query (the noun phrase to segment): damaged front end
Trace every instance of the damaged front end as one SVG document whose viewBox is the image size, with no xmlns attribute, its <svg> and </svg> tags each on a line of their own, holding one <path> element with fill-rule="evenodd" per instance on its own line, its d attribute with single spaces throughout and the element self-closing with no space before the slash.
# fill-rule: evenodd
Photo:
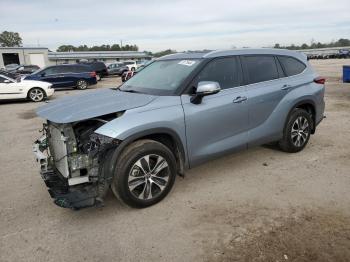
<svg viewBox="0 0 350 262">
<path fill-rule="evenodd" d="M 110 185 L 113 175 L 106 171 L 109 158 L 115 148 L 119 145 L 120 141 L 116 139 L 95 133 L 94 131 L 112 119 L 120 116 L 114 114 L 101 118 L 97 118 L 66 124 L 59 124 L 48 121 L 43 126 L 43 136 L 34 143 L 33 150 L 37 160 L 40 164 L 41 170 L 41 175 L 47 186 L 51 197 L 54 199 L 54 203 L 61 207 L 76 209 L 85 207 L 103 205 L 103 199 Z"/>
</svg>

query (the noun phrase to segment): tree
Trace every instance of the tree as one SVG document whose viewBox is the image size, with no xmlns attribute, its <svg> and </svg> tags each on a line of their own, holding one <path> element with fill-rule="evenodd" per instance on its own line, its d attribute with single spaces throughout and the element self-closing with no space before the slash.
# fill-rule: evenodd
<svg viewBox="0 0 350 262">
<path fill-rule="evenodd" d="M 0 43 L 1 47 L 20 47 L 22 44 L 22 39 L 19 34 L 20 33 L 15 32 L 3 31 L 0 35 Z"/>
<path fill-rule="evenodd" d="M 89 47 L 86 45 L 81 45 L 77 47 L 76 47 L 72 45 L 62 45 L 58 47 L 57 52 L 62 52 L 81 51 L 138 51 L 138 46 L 136 45 L 132 45 L 126 44 L 125 46 L 121 47 L 117 44 L 110 45 L 108 44 L 104 44 L 100 46 L 96 46 Z"/>
</svg>

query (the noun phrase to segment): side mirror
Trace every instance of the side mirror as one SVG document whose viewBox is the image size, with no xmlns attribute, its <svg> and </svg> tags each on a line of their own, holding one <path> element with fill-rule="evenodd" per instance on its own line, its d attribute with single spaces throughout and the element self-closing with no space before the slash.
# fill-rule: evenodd
<svg viewBox="0 0 350 262">
<path fill-rule="evenodd" d="M 196 92 L 191 98 L 191 103 L 195 104 L 199 104 L 202 102 L 202 98 L 205 96 L 214 94 L 218 93 L 221 89 L 219 84 L 218 82 L 208 81 L 202 81 L 198 83 L 197 87 Z"/>
<path fill-rule="evenodd" d="M 5 82 L 4 83 L 8 84 L 12 82 L 11 81 L 7 79 L 3 81 Z"/>
</svg>

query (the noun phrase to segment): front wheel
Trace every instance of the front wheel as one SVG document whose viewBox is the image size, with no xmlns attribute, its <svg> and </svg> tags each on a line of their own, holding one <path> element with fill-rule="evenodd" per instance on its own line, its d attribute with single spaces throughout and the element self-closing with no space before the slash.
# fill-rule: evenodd
<svg viewBox="0 0 350 262">
<path fill-rule="evenodd" d="M 35 102 L 39 102 L 43 101 L 44 97 L 45 99 L 45 94 L 44 90 L 43 90 L 40 88 L 34 88 L 30 89 L 28 93 L 28 97 L 31 101 Z"/>
<path fill-rule="evenodd" d="M 112 184 L 112 190 L 116 197 L 126 204 L 132 207 L 141 208 L 147 207 L 155 204 L 162 200 L 170 191 L 174 183 L 176 175 L 176 161 L 174 155 L 167 147 L 160 143 L 152 140 L 139 140 L 128 146 L 122 153 L 120 157 L 117 161 L 114 177 Z"/>
<path fill-rule="evenodd" d="M 309 140 L 313 126 L 313 122 L 312 117 L 306 110 L 302 109 L 296 108 L 291 113 L 287 122 L 285 126 L 284 131 L 283 137 L 281 141 L 279 141 L 279 146 L 283 151 L 293 153 L 301 151 L 307 144 Z"/>
<path fill-rule="evenodd" d="M 88 86 L 88 85 L 87 81 L 86 81 L 82 79 L 81 79 L 79 80 L 78 80 L 76 85 L 77 89 L 83 90 L 87 88 Z"/>
</svg>

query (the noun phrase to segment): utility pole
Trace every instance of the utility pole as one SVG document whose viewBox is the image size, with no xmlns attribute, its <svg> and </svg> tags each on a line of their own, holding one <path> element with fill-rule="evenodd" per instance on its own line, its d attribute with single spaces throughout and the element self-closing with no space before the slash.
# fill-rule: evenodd
<svg viewBox="0 0 350 262">
<path fill-rule="evenodd" d="M 120 40 L 120 46 L 122 50 L 123 43 L 122 45 L 122 40 Z"/>
</svg>

